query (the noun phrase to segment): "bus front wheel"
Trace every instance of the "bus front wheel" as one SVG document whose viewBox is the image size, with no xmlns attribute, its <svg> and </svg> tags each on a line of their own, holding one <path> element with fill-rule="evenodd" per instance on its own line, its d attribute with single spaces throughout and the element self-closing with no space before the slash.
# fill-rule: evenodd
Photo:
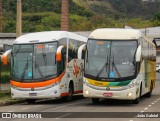
<svg viewBox="0 0 160 121">
<path fill-rule="evenodd" d="M 142 83 L 140 87 L 139 95 L 134 101 L 133 103 L 135 104 L 139 104 L 141 96 L 142 90 Z"/>
<path fill-rule="evenodd" d="M 92 98 L 92 103 L 94 104 L 98 104 L 99 102 L 99 98 Z"/>
</svg>

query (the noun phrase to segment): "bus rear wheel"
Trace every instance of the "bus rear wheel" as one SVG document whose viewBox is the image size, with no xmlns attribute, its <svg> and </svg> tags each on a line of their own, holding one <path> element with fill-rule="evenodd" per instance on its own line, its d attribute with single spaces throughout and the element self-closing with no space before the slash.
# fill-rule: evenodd
<svg viewBox="0 0 160 121">
<path fill-rule="evenodd" d="M 92 98 L 92 103 L 94 104 L 98 104 L 99 102 L 99 98 Z"/>
<path fill-rule="evenodd" d="M 152 96 L 153 84 L 151 81 L 150 90 L 146 95 L 147 98 L 150 98 Z"/>
<path fill-rule="evenodd" d="M 69 84 L 69 88 L 68 92 L 69 92 L 68 96 L 65 97 L 65 100 L 68 102 L 72 101 L 73 97 L 74 88 L 73 87 L 73 83 L 71 83 Z"/>
</svg>

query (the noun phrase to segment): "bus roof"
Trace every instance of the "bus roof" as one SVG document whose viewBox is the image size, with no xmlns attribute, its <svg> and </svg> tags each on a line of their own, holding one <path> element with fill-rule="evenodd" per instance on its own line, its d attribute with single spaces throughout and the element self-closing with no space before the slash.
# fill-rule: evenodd
<svg viewBox="0 0 160 121">
<path fill-rule="evenodd" d="M 101 29 L 97 29 L 92 32 L 89 37 L 89 38 L 96 39 L 103 39 L 118 40 L 126 40 L 133 39 L 131 40 L 135 39 L 139 39 L 137 38 L 142 37 L 142 32 L 141 34 L 140 30 L 132 29 L 116 28 L 103 28 Z"/>
<path fill-rule="evenodd" d="M 38 32 L 26 34 L 19 37 L 14 41 L 14 44 L 22 44 L 37 43 L 44 42 L 57 41 L 62 38 L 67 38 L 67 37 L 71 39 L 77 40 L 85 42 L 87 42 L 87 38 L 73 33 L 72 32 L 62 31 L 46 31 L 44 32 Z"/>
</svg>

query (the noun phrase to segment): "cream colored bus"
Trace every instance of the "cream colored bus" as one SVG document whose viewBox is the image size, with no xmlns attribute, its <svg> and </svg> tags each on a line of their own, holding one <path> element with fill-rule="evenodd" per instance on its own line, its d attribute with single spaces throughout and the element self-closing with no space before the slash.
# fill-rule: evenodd
<svg viewBox="0 0 160 121">
<path fill-rule="evenodd" d="M 92 103 L 98 103 L 100 98 L 126 100 L 133 100 L 134 103 L 138 104 L 142 95 L 147 95 L 145 96 L 150 97 L 155 86 L 156 76 L 156 50 L 155 46 L 150 39 L 145 37 L 139 30 L 129 29 L 97 29 L 90 34 L 87 44 L 87 48 L 85 60 L 85 70 L 83 82 L 83 93 L 84 97 L 88 97 L 92 98 Z"/>
</svg>

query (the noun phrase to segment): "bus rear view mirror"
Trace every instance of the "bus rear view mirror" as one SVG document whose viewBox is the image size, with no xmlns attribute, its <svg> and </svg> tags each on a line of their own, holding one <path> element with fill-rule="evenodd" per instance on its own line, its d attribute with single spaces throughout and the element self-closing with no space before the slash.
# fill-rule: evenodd
<svg viewBox="0 0 160 121">
<path fill-rule="evenodd" d="M 8 63 L 8 59 L 11 53 L 11 50 L 6 51 L 3 55 L 2 54 L 1 60 L 3 64 L 3 65 L 7 65 Z"/>
<path fill-rule="evenodd" d="M 140 44 L 138 48 L 137 47 L 136 56 L 136 62 L 140 62 L 142 53 L 142 49 Z"/>
<path fill-rule="evenodd" d="M 56 57 L 56 61 L 61 61 L 62 59 L 62 53 L 61 53 L 64 46 L 60 46 L 57 48 Z"/>
</svg>

